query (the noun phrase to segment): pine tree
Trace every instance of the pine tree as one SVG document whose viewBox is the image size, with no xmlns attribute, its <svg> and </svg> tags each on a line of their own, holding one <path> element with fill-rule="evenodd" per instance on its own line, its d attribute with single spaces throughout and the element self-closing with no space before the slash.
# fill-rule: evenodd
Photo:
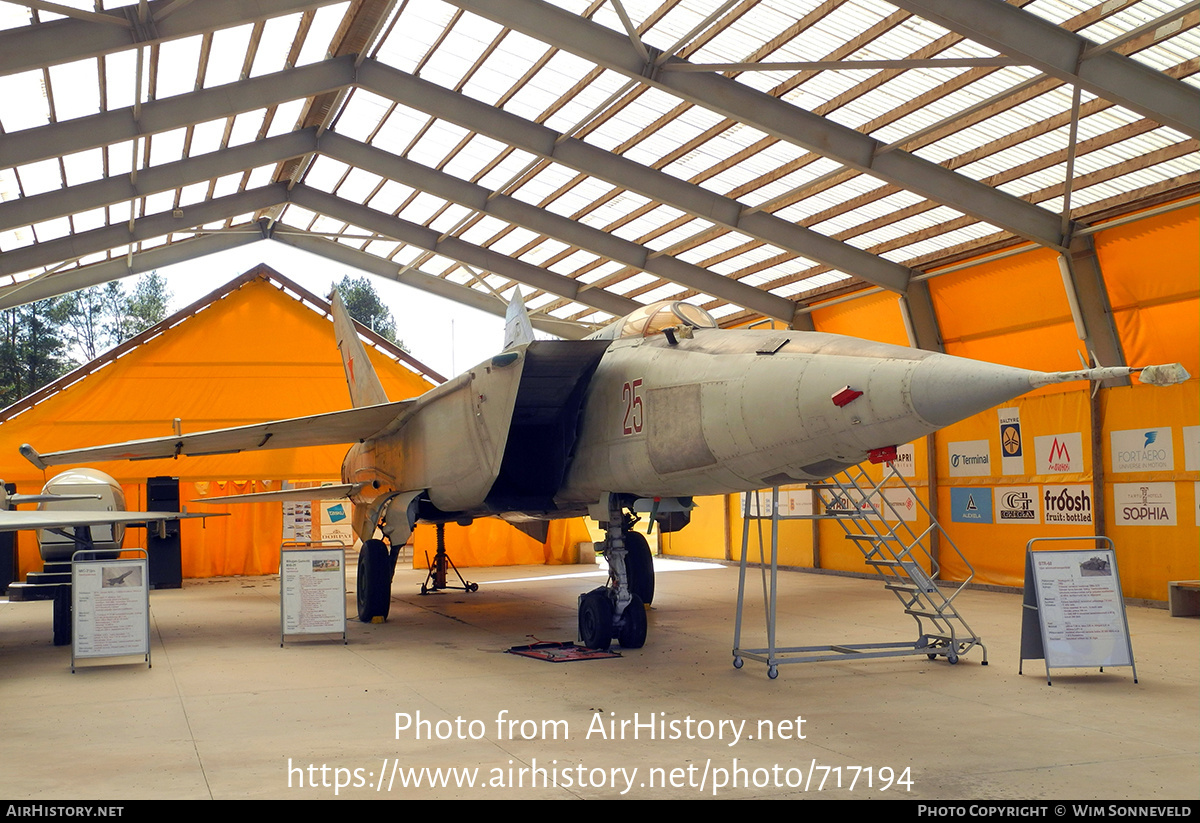
<svg viewBox="0 0 1200 823">
<path fill-rule="evenodd" d="M 369 279 L 365 276 L 353 278 L 346 274 L 335 287 L 352 318 L 356 320 L 407 352 L 407 347 L 397 338 L 395 321 L 390 311 L 382 301 Z"/>
<path fill-rule="evenodd" d="M 0 312 L 0 406 L 8 406 L 69 371 L 72 365 L 66 357 L 54 301 L 47 300 Z"/>
</svg>

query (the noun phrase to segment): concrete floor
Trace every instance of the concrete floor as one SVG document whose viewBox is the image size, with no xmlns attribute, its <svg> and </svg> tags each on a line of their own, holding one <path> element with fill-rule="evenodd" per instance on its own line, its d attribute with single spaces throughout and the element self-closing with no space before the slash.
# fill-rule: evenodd
<svg viewBox="0 0 1200 823">
<path fill-rule="evenodd" d="M 1054 670 L 1054 685 L 1047 686 L 1041 661 L 1032 661 L 1017 675 L 1021 604 L 1015 593 L 965 592 L 962 612 L 987 644 L 991 666 L 982 667 L 977 649 L 956 666 L 920 657 L 783 666 L 773 682 L 759 663 L 733 670 L 730 657 L 737 569 L 696 567 L 660 572 L 647 646 L 610 660 L 555 665 L 504 654 L 504 649 L 534 639 L 574 639 L 576 594 L 603 582 L 592 566 L 470 569 L 478 594 L 416 595 L 423 573 L 397 571 L 390 621 L 381 625 L 348 624 L 349 644 L 322 639 L 279 641 L 278 581 L 272 577 L 188 581 L 182 590 L 152 592 L 153 663 L 94 667 L 70 674 L 70 648 L 50 646 L 50 603 L 0 603 L 0 796 L 12 799 L 56 799 L 385 797 L 417 797 L 522 798 L 701 797 L 800 797 L 811 773 L 807 796 L 928 799 L 1196 799 L 1200 793 L 1200 684 L 1196 619 L 1172 618 L 1163 610 L 1130 607 L 1128 615 L 1140 683 L 1135 686 L 1130 670 Z M 793 572 L 780 574 L 779 642 L 792 645 L 910 639 L 911 625 L 879 582 Z M 631 720 L 675 721 L 682 739 L 607 738 L 596 731 L 596 721 Z M 475 787 L 401 788 L 400 769 L 478 769 Z M 411 728 L 397 733 L 395 715 L 419 713 L 425 738 L 440 731 L 449 739 L 417 740 Z M 880 791 L 886 768 L 912 783 Z M 728 722 L 744 722 L 741 740 L 732 741 Z M 768 726 L 787 739 L 758 739 Z M 555 740 L 546 721 L 564 721 Z M 724 738 L 697 739 L 711 728 Z M 498 728 L 497 717 L 523 722 Z M 337 780 L 361 784 L 334 791 Z"/>
</svg>

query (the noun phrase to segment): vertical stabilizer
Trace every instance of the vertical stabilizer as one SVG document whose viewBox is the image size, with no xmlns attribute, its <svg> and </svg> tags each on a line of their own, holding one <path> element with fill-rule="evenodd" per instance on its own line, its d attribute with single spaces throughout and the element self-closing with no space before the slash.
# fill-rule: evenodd
<svg viewBox="0 0 1200 823">
<path fill-rule="evenodd" d="M 513 295 L 508 304 L 506 312 L 503 351 L 518 345 L 533 342 L 534 336 L 531 322 L 520 291 L 519 287 L 514 289 Z"/>
<path fill-rule="evenodd" d="M 378 376 L 370 363 L 363 345 L 351 319 L 338 293 L 334 291 L 331 302 L 337 345 L 340 352 L 351 397 L 352 404 L 355 408 L 383 404 L 389 402 Z"/>
</svg>

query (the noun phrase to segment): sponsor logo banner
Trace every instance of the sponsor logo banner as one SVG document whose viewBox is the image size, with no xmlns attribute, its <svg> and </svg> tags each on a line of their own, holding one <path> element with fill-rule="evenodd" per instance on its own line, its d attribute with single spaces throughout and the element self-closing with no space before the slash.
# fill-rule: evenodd
<svg viewBox="0 0 1200 823">
<path fill-rule="evenodd" d="M 989 444 L 987 440 L 949 442 L 948 446 L 949 476 L 958 477 L 966 477 L 987 476 L 991 475 L 990 466 Z"/>
<path fill-rule="evenodd" d="M 1003 524 L 1040 524 L 1039 491 L 1037 486 L 1021 486 L 995 488 L 995 522 Z"/>
<path fill-rule="evenodd" d="M 1045 524 L 1093 524 L 1092 488 L 1087 485 L 1079 484 L 1075 485 L 1048 485 L 1043 488 L 1042 496 Z"/>
<path fill-rule="evenodd" d="M 1172 435 L 1170 427 L 1115 431 L 1111 433 L 1112 456 L 1112 472 L 1169 471 L 1174 469 Z"/>
<path fill-rule="evenodd" d="M 1119 525 L 1176 525 L 1176 511 L 1175 484 L 1171 482 L 1141 483 L 1114 484 L 1114 501 L 1115 523 Z"/>
<path fill-rule="evenodd" d="M 952 522 L 991 524 L 993 521 L 992 489 L 975 487 L 965 488 L 953 487 L 951 493 Z"/>
<path fill-rule="evenodd" d="M 1021 426 L 1018 407 L 999 409 L 999 433 L 1001 449 L 1001 474 L 1006 475 L 1021 475 L 1025 473 L 1024 467 L 1023 444 L 1021 432 Z"/>
<path fill-rule="evenodd" d="M 1081 432 L 1073 432 L 1035 437 L 1034 441 L 1037 467 L 1036 474 L 1043 475 L 1048 474 L 1077 473 L 1083 471 L 1083 453 Z"/>
<path fill-rule="evenodd" d="M 892 464 L 900 476 L 908 478 L 915 477 L 915 446 L 911 443 L 897 447 L 897 456 Z"/>
<path fill-rule="evenodd" d="M 1200 426 L 1187 426 L 1182 429 L 1184 448 L 1185 471 L 1200 471 Z"/>
</svg>

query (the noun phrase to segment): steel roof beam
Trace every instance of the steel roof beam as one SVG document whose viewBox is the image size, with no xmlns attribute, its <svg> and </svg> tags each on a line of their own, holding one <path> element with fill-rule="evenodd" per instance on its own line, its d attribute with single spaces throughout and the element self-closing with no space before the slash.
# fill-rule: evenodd
<svg viewBox="0 0 1200 823">
<path fill-rule="evenodd" d="M 242 246 L 263 239 L 258 234 L 230 232 L 201 236 L 134 253 L 131 262 L 125 255 L 98 263 L 35 278 L 0 288 L 0 310 L 4 310 L 143 273 L 202 256 Z"/>
<path fill-rule="evenodd" d="M 1082 88 L 1192 137 L 1200 137 L 1200 91 L 1151 68 L 1019 8 L 1005 3 L 980 0 L 888 0 L 893 4 L 1005 54 L 1020 58 L 1049 75 Z"/>
<path fill-rule="evenodd" d="M 126 222 L 68 236 L 12 250 L 0 255 L 0 276 L 19 273 L 113 249 L 176 232 L 186 232 L 204 224 L 271 207 L 287 200 L 286 186 L 278 183 L 185 207 L 180 218 L 168 211 L 135 220 L 132 232 Z"/>
<path fill-rule="evenodd" d="M 369 59 L 359 67 L 357 81 L 360 86 L 385 97 L 585 173 L 786 250 L 823 263 L 894 291 L 903 292 L 907 287 L 912 270 L 764 212 L 757 211 L 711 191 L 576 139 L 564 136 L 548 128 Z M 1046 213 L 1051 222 L 1057 227 L 1057 217 Z"/>
<path fill-rule="evenodd" d="M 129 175 L 107 178 L 43 194 L 0 203 L 0 231 L 107 206 L 235 173 L 259 166 L 273 164 L 314 150 L 317 145 L 315 128 L 283 134 L 272 138 L 140 170 L 134 183 Z"/>
<path fill-rule="evenodd" d="M 1061 251 L 1063 241 L 1056 215 L 899 149 L 881 153 L 885 145 L 874 138 L 756 90 L 724 75 L 661 69 L 654 61 L 643 61 L 624 36 L 601 25 L 538 0 L 448 0 L 459 7 L 652 86 L 795 145 L 934 200 L 1043 245 Z M 662 65 L 685 62 L 671 56 Z"/>
<path fill-rule="evenodd" d="M 255 78 L 144 103 L 138 118 L 130 107 L 0 135 L 0 167 L 16 166 L 118 143 L 148 134 L 153 134 L 311 96 L 350 85 L 354 80 L 354 59 L 351 55 Z"/>
<path fill-rule="evenodd" d="M 152 45 L 171 40 L 331 5 L 340 0 L 208 0 L 183 7 L 161 18 L 158 13 L 170 5 L 172 0 L 154 0 L 148 3 L 149 15 L 144 22 L 138 16 L 139 3 L 112 11 L 96 12 L 99 17 L 113 17 L 113 23 L 69 18 L 0 31 L 0 76 L 104 55 L 139 46 Z"/>
<path fill-rule="evenodd" d="M 485 188 L 346 137 L 328 132 L 320 140 L 320 153 L 499 219 L 557 239 L 595 254 L 722 299 L 764 315 L 790 322 L 795 312 L 795 304 L 789 300 L 728 278 L 668 255 L 657 255 L 651 249 L 506 195 L 492 192 Z"/>
<path fill-rule="evenodd" d="M 492 296 L 471 288 L 419 270 L 398 267 L 394 262 L 354 248 L 346 244 L 336 242 L 299 230 L 277 224 L 271 239 L 377 276 L 400 283 L 499 317 L 505 317 L 507 304 Z M 580 339 L 593 331 L 591 327 L 537 313 L 531 313 L 530 318 L 535 328 L 565 339 Z"/>
<path fill-rule="evenodd" d="M 467 242 L 455 237 L 442 237 L 438 231 L 378 212 L 370 208 L 303 185 L 297 185 L 290 192 L 289 202 L 307 209 L 460 262 L 609 313 L 617 317 L 625 316 L 642 305 L 628 298 L 598 289 L 590 289 L 580 282 L 540 267 Z"/>
</svg>

